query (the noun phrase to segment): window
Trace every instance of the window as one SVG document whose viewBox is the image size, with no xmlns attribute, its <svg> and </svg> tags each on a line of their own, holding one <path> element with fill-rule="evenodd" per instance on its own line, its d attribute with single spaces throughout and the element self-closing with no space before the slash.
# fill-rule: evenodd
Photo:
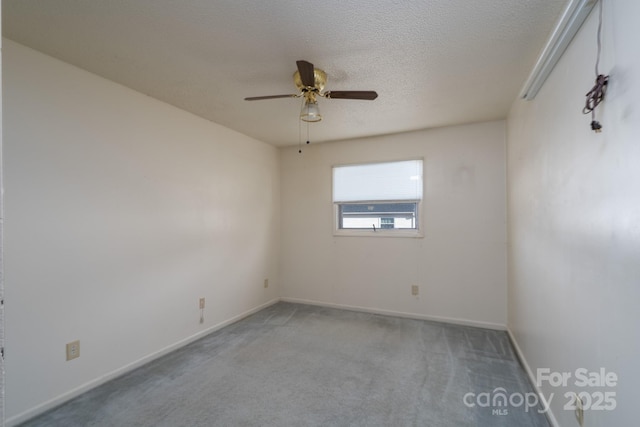
<svg viewBox="0 0 640 427">
<path fill-rule="evenodd" d="M 371 230 L 376 229 L 416 229 L 417 202 L 412 202 L 408 203 L 339 203 L 338 210 L 341 220 L 340 229 L 367 229 Z"/>
<path fill-rule="evenodd" d="M 366 231 L 367 236 L 379 231 L 381 235 L 408 235 L 417 236 L 419 228 L 419 210 L 422 197 L 422 160 L 411 160 L 406 161 L 340 166 L 334 166 L 333 171 L 333 199 L 336 217 L 336 234 L 361 235 Z"/>
</svg>

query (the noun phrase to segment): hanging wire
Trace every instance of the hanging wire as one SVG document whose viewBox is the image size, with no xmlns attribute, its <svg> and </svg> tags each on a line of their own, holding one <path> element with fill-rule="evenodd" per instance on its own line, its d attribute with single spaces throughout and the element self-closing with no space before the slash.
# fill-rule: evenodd
<svg viewBox="0 0 640 427">
<path fill-rule="evenodd" d="M 599 66 L 601 50 L 601 34 L 603 15 L 603 7 L 602 5 L 604 0 L 601 0 L 599 4 L 599 19 L 597 31 L 597 56 L 595 66 L 595 75 L 598 76 L 599 74 Z"/>
<path fill-rule="evenodd" d="M 601 33 L 603 17 L 603 4 L 604 0 L 600 0 L 599 9 L 599 20 L 597 32 L 597 56 L 595 66 L 596 83 L 592 89 L 586 94 L 587 98 L 583 110 L 583 114 L 587 114 L 591 113 L 592 117 L 591 125 L 591 129 L 597 133 L 601 132 L 602 126 L 596 119 L 595 114 L 595 109 L 605 97 L 606 89 L 608 84 L 609 76 L 605 76 L 599 73 L 599 65 L 602 46 L 601 37 Z"/>
</svg>

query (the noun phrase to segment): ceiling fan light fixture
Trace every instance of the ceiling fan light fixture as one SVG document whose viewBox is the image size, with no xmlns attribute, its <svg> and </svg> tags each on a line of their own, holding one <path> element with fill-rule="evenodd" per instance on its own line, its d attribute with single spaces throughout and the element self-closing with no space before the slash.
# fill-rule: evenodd
<svg viewBox="0 0 640 427">
<path fill-rule="evenodd" d="M 317 101 L 313 100 L 305 100 L 300 113 L 300 120 L 307 122 L 317 122 L 321 121 L 322 117 L 320 113 L 319 108 Z"/>
</svg>

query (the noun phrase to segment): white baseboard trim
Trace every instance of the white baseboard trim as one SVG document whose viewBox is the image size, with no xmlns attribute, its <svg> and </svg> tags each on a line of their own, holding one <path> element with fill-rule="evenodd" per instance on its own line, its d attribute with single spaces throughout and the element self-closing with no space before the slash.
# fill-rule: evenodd
<svg viewBox="0 0 640 427">
<path fill-rule="evenodd" d="M 507 330 L 506 325 L 495 323 L 439 316 L 427 315 L 415 313 L 404 312 L 375 308 L 338 304 L 297 298 L 281 297 L 279 301 L 319 306 L 355 311 L 399 317 L 440 322 L 488 329 L 501 330 Z"/>
<path fill-rule="evenodd" d="M 535 391 L 543 405 L 543 407 L 549 407 L 549 410 L 545 414 L 549 423 L 553 427 L 560 427 L 560 426 L 551 409 L 547 400 L 538 386 L 536 377 L 526 359 L 511 329 L 507 328 L 507 332 L 512 345 L 516 352 L 521 364 L 524 368 Z"/>
<path fill-rule="evenodd" d="M 293 303 L 304 304 L 347 310 L 422 320 L 426 320 L 490 329 L 508 331 L 517 353 L 521 359 L 529 377 L 533 378 L 531 372 L 522 355 L 511 333 L 505 325 L 496 323 L 477 321 L 439 316 L 426 315 L 375 308 L 330 303 L 311 300 L 283 297 L 285 298 L 276 298 L 201 331 L 113 371 L 88 382 L 19 414 L 6 419 L 5 423 L 6 427 L 12 427 L 37 416 L 78 396 L 109 381 L 121 376 L 131 371 L 195 341 L 205 336 L 253 314 L 280 301 Z M 559 427 L 551 413 L 553 427 Z M 538 395 L 542 396 L 537 388 Z M 535 379 L 531 382 L 535 385 Z"/>
<path fill-rule="evenodd" d="M 253 314 L 280 301 L 276 298 L 219 323 L 148 355 L 122 367 L 88 382 L 30 409 L 5 420 L 6 427 L 12 427 L 37 416 L 78 396 L 109 381 L 114 379 L 180 348 L 185 346 L 209 334 L 214 332 Z"/>
</svg>

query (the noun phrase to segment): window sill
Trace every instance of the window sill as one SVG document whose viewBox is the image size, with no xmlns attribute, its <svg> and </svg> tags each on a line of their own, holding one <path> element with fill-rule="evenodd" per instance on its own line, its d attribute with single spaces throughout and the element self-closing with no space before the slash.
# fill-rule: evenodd
<svg viewBox="0 0 640 427">
<path fill-rule="evenodd" d="M 353 229 L 342 229 L 338 230 L 334 230 L 333 236 L 338 237 L 372 237 L 395 238 L 424 238 L 424 234 L 419 230 L 397 230 L 399 229 L 394 230 L 376 229 L 376 231 L 371 230 Z"/>
</svg>

